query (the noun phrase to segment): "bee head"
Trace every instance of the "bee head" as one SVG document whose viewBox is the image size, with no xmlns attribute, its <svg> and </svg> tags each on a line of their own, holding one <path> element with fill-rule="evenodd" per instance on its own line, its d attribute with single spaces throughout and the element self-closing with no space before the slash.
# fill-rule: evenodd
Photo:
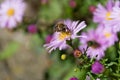
<svg viewBox="0 0 120 80">
<path fill-rule="evenodd" d="M 57 32 L 69 32 L 70 31 L 67 26 L 68 25 L 66 25 L 62 22 L 60 22 L 56 24 L 55 27 L 54 31 Z"/>
</svg>

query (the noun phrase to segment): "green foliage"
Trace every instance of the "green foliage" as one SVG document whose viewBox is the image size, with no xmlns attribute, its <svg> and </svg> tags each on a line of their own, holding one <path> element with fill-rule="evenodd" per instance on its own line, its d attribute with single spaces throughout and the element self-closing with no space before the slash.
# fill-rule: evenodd
<svg viewBox="0 0 120 80">
<path fill-rule="evenodd" d="M 68 80 L 72 77 L 76 77 L 81 80 L 85 80 L 87 71 L 87 69 L 78 70 L 80 69 L 78 69 L 75 73 L 74 68 L 73 68 L 68 72 L 67 76 L 62 80 Z"/>
<path fill-rule="evenodd" d="M 69 0 L 63 0 L 62 3 L 62 10 L 63 8 L 62 13 L 62 17 L 65 19 L 72 18 L 72 13 L 73 9 L 71 8 L 69 4 Z"/>
<path fill-rule="evenodd" d="M 50 23 L 54 21 L 60 17 L 62 12 L 62 9 L 60 5 L 61 5 L 59 1 L 57 0 L 52 0 L 54 1 L 50 1 L 50 2 L 47 6 L 43 6 L 40 8 L 40 12 L 38 13 L 40 14 L 39 18 L 44 21 L 48 23 L 49 22 Z"/>
<path fill-rule="evenodd" d="M 65 60 L 62 60 L 60 59 L 61 53 L 57 51 L 53 52 L 55 53 L 52 53 L 50 57 L 51 57 L 52 64 L 49 68 L 48 72 L 50 77 L 49 76 L 49 80 L 63 80 L 63 79 L 69 72 L 74 66 L 74 62 L 70 61 L 72 60 L 68 54 L 67 57 L 69 57 Z M 63 50 L 63 52 L 64 52 L 64 51 Z"/>
<path fill-rule="evenodd" d="M 111 61 L 115 60 L 117 56 L 116 48 L 117 47 L 113 46 L 109 48 L 108 48 L 106 52 L 105 57 L 111 60 Z"/>
<path fill-rule="evenodd" d="M 45 51 L 43 45 L 45 43 L 45 40 L 42 39 L 45 37 L 45 34 L 41 34 L 41 35 L 36 34 L 31 37 L 32 38 L 30 42 L 31 43 L 31 48 L 32 50 L 39 54 L 40 52 L 43 52 L 44 54 Z M 41 36 L 39 37 L 39 36 Z M 42 37 L 40 38 L 40 37 Z"/>
<path fill-rule="evenodd" d="M 57 50 L 50 55 L 51 63 L 47 72 L 49 75 L 49 80 L 68 80 L 72 77 L 76 77 L 81 80 L 85 80 L 87 74 L 88 75 L 90 76 L 92 80 L 94 80 L 99 77 L 102 80 L 109 80 L 109 76 L 112 80 L 113 78 L 120 77 L 120 42 L 118 48 L 118 45 L 115 45 L 107 49 L 105 56 L 106 57 L 99 61 L 105 66 L 105 70 L 104 73 L 96 75 L 91 72 L 91 66 L 95 60 L 93 59 L 89 59 L 86 55 L 86 54 L 83 55 L 79 58 L 74 58 L 73 54 L 72 54 L 74 49 L 77 49 L 79 46 L 79 39 L 73 39 L 75 40 L 71 40 L 67 41 L 67 44 L 71 46 L 71 52 L 70 50 L 62 51 L 57 51 Z M 36 15 L 35 19 L 33 19 L 29 20 L 29 19 L 23 21 L 28 21 L 21 25 L 19 26 L 23 29 L 27 29 L 27 26 L 32 23 L 40 24 L 44 24 L 39 26 L 39 33 L 37 34 L 32 35 L 31 40 L 31 49 L 35 51 L 37 53 L 45 53 L 45 51 L 43 47 L 43 45 L 45 42 L 45 37 L 49 32 L 49 28 L 51 28 L 52 27 L 47 27 L 46 24 L 52 26 L 55 24 L 55 21 L 61 19 L 69 19 L 69 18 L 73 20 L 85 20 L 87 25 L 87 28 L 82 31 L 85 31 L 96 28 L 98 24 L 92 22 L 92 11 L 90 14 L 89 7 L 92 6 L 97 6 L 99 2 L 100 3 L 104 5 L 104 2 L 105 4 L 107 0 L 75 0 L 77 5 L 75 6 L 77 7 L 72 8 L 69 3 L 70 0 L 50 0 L 46 5 L 42 5 L 40 6 L 39 15 Z M 0 60 L 3 60 L 8 58 L 16 52 L 19 47 L 19 43 L 15 42 L 10 42 L 6 47 L 0 54 Z M 67 55 L 67 59 L 64 61 L 63 62 L 60 58 L 61 54 L 65 54 Z M 76 68 L 77 66 L 78 69 L 75 73 L 74 68 Z M 36 20 L 40 20 L 42 22 L 38 23 L 36 22 L 40 22 Z M 46 27 L 47 28 L 43 28 L 43 26 Z M 116 50 L 119 48 L 119 50 L 119 51 Z M 119 32 L 119 36 L 120 38 L 120 34 Z M 52 32 L 51 30 L 50 34 Z M 45 26 L 44 25 L 45 23 Z"/>
<path fill-rule="evenodd" d="M 14 54 L 17 50 L 19 47 L 19 43 L 15 42 L 10 42 L 12 43 L 9 43 L 6 47 L 0 54 L 0 60 L 3 60 L 8 58 Z"/>
</svg>

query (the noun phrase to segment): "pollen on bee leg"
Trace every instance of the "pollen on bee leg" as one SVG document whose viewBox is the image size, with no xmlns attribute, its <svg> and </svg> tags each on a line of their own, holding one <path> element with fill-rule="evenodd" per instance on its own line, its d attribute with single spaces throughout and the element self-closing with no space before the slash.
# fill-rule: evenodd
<svg viewBox="0 0 120 80">
<path fill-rule="evenodd" d="M 70 33 L 62 32 L 60 33 L 58 38 L 60 39 L 58 40 L 63 40 L 68 37 L 70 37 L 71 34 Z"/>
</svg>

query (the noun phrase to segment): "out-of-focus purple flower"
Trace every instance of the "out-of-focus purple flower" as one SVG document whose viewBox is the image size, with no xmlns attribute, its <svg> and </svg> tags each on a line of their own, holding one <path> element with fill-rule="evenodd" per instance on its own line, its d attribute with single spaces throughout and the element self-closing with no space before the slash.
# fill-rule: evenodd
<svg viewBox="0 0 120 80">
<path fill-rule="evenodd" d="M 92 5 L 90 6 L 89 7 L 89 11 L 92 13 L 95 11 L 96 7 Z"/>
<path fill-rule="evenodd" d="M 115 41 L 118 41 L 117 35 L 114 31 L 113 33 L 112 27 L 101 25 L 100 24 L 97 28 L 96 32 L 100 33 L 101 36 L 102 34 L 105 42 L 104 47 L 105 45 L 107 49 L 109 47 L 113 45 L 114 45 Z"/>
<path fill-rule="evenodd" d="M 76 6 L 77 5 L 75 0 L 70 0 L 69 3 L 70 7 L 75 8 Z"/>
<path fill-rule="evenodd" d="M 100 4 L 98 6 L 93 14 L 94 14 L 93 19 L 94 22 L 106 25 L 110 27 L 112 27 L 112 29 L 116 34 L 116 32 L 120 32 L 120 22 L 119 24 L 120 20 L 120 1 L 119 0 L 113 1 L 115 0 L 108 0 L 108 3 L 106 5 L 106 7 L 105 7 Z"/>
<path fill-rule="evenodd" d="M 110 18 L 111 14 L 114 4 L 112 1 L 114 0 L 108 0 L 108 3 L 106 5 L 106 7 L 105 7 L 100 4 L 99 3 L 96 9 L 93 14 L 94 14 L 93 19 L 94 22 L 99 23 L 106 23 L 107 24 L 111 22 L 112 18 Z"/>
<path fill-rule="evenodd" d="M 100 74 L 100 73 L 104 72 L 104 67 L 99 61 L 95 61 L 92 65 L 91 69 L 92 67 L 92 73 L 96 74 Z"/>
<path fill-rule="evenodd" d="M 89 31 L 85 33 L 84 31 L 82 34 L 82 36 L 86 36 L 89 37 L 85 39 L 83 38 L 80 39 L 81 44 L 82 45 L 78 48 L 83 51 L 83 54 L 86 49 L 87 49 L 86 53 L 88 57 L 98 59 L 96 60 L 100 60 L 103 56 L 104 58 L 104 51 L 106 50 L 106 46 L 103 45 L 105 45 L 105 41 L 103 37 L 102 35 L 101 37 L 101 34 L 94 30 L 89 30 Z M 88 46 L 88 50 L 87 48 Z"/>
<path fill-rule="evenodd" d="M 26 5 L 23 1 L 24 0 L 5 0 L 0 6 L 0 27 L 2 28 L 6 27 L 10 29 L 16 27 L 17 23 L 20 23 L 22 20 L 24 13 Z"/>
<path fill-rule="evenodd" d="M 66 26 L 69 31 L 70 32 L 58 32 L 56 31 L 53 36 L 52 41 L 51 39 L 50 43 L 44 45 L 45 48 L 46 46 L 47 50 L 48 48 L 50 53 L 51 51 L 57 49 L 55 48 L 59 48 L 59 50 L 65 49 L 69 47 L 70 46 L 66 43 L 66 39 L 67 40 L 73 39 L 81 37 L 86 37 L 84 36 L 78 35 L 77 33 L 82 30 L 82 29 L 86 27 L 86 25 L 84 21 L 80 22 L 82 23 L 77 23 L 80 21 L 76 21 L 67 20 L 63 21 L 63 24 L 66 25 Z"/>
<path fill-rule="evenodd" d="M 120 1 L 117 0 L 114 7 L 113 6 L 113 11 L 111 13 L 110 18 L 112 18 L 113 19 L 111 24 L 111 28 L 112 27 L 114 32 L 120 32 Z"/>
<path fill-rule="evenodd" d="M 33 34 L 37 32 L 37 28 L 35 24 L 32 24 L 28 26 L 28 32 L 32 33 Z"/>
<path fill-rule="evenodd" d="M 78 80 L 78 78 L 74 77 L 73 77 L 68 80 Z"/>
<path fill-rule="evenodd" d="M 45 4 L 48 3 L 48 0 L 40 0 L 41 2 L 41 4 Z"/>
<path fill-rule="evenodd" d="M 50 43 L 51 39 L 52 39 L 52 35 L 48 35 L 45 40 L 46 40 L 46 43 Z"/>
</svg>

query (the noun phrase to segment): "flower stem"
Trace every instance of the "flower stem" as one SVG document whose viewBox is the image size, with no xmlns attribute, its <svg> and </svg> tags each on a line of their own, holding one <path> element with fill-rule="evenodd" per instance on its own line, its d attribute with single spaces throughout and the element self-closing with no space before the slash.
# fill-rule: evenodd
<svg viewBox="0 0 120 80">
<path fill-rule="evenodd" d="M 90 72 L 88 72 L 89 77 L 90 75 L 91 80 L 95 80 L 93 76 L 92 76 Z"/>
</svg>

